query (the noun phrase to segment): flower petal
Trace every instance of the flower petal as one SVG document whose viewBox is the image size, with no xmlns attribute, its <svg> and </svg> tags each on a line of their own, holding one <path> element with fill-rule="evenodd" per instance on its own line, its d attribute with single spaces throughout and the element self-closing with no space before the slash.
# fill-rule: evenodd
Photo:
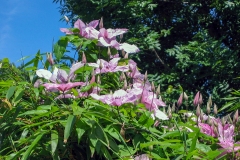
<svg viewBox="0 0 240 160">
<path fill-rule="evenodd" d="M 44 69 L 40 69 L 36 71 L 36 74 L 40 77 L 42 77 L 48 80 L 51 78 L 52 74 L 50 71 Z"/>
</svg>

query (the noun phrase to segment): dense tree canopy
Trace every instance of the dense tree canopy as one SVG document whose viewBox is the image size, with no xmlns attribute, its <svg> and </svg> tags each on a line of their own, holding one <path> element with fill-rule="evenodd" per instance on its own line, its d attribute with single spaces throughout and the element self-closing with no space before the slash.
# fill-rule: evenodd
<svg viewBox="0 0 240 160">
<path fill-rule="evenodd" d="M 239 80 L 235 79 L 238 75 L 239 62 L 240 58 L 239 53 L 240 41 L 239 34 L 240 3 L 236 0 L 211 0 L 207 1 L 203 0 L 193 0 L 189 1 L 177 0 L 172 1 L 170 0 L 119 0 L 115 1 L 105 0 L 54 0 L 54 2 L 61 4 L 60 13 L 68 16 L 72 24 L 79 18 L 87 22 L 96 19 L 104 18 L 104 27 L 109 28 L 128 28 L 129 32 L 125 38 L 127 39 L 132 38 L 127 42 L 137 44 L 141 49 L 141 53 L 133 55 L 133 58 L 138 61 L 139 66 L 143 71 L 147 70 L 151 75 L 151 79 L 163 86 L 164 90 L 171 84 L 175 89 L 177 85 L 181 85 L 185 91 L 192 92 L 199 90 L 207 97 L 207 93 L 211 93 L 214 99 L 217 104 L 222 104 L 223 102 L 220 98 L 227 96 L 230 88 L 239 89 Z"/>
</svg>

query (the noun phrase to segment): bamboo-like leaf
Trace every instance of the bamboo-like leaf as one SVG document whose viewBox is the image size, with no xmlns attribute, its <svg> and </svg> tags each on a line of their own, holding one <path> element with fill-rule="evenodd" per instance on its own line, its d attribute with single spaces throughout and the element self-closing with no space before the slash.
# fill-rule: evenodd
<svg viewBox="0 0 240 160">
<path fill-rule="evenodd" d="M 51 148 L 52 154 L 54 157 L 55 153 L 58 143 L 58 132 L 54 130 L 52 130 L 51 133 Z"/>
<path fill-rule="evenodd" d="M 32 111 L 28 111 L 24 113 L 19 115 L 19 116 L 28 115 L 36 115 L 43 114 L 49 111 L 45 110 L 30 110 Z"/>
<path fill-rule="evenodd" d="M 44 133 L 40 134 L 39 134 L 34 140 L 28 148 L 24 153 L 21 159 L 22 160 L 27 160 L 30 154 L 33 149 L 38 143 L 40 139 L 41 139 L 44 134 Z"/>
<path fill-rule="evenodd" d="M 7 92 L 6 97 L 8 100 L 12 97 L 16 89 L 16 86 L 13 86 L 9 88 Z"/>
<path fill-rule="evenodd" d="M 70 134 L 75 123 L 76 117 L 72 115 L 68 115 L 70 116 L 68 117 L 64 132 L 64 143 L 66 143 L 68 138 L 69 138 Z"/>
<path fill-rule="evenodd" d="M 200 130 L 198 129 L 199 130 L 195 132 L 195 136 L 192 140 L 192 142 L 189 152 L 192 152 L 196 147 L 196 143 L 199 136 Z"/>
</svg>

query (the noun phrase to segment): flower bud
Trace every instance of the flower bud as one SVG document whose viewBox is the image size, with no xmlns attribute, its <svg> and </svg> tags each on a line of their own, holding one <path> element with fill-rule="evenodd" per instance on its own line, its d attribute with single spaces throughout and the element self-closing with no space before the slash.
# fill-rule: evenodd
<svg viewBox="0 0 240 160">
<path fill-rule="evenodd" d="M 228 115 L 229 123 L 232 124 L 233 124 L 233 120 L 231 118 L 229 114 Z"/>
<path fill-rule="evenodd" d="M 102 60 L 100 60 L 99 69 L 101 70 L 103 67 Z"/>
<path fill-rule="evenodd" d="M 98 76 L 97 79 L 97 83 L 100 84 L 101 84 L 100 76 Z"/>
<path fill-rule="evenodd" d="M 200 119 L 202 123 L 204 119 L 203 118 L 203 112 L 200 113 Z"/>
<path fill-rule="evenodd" d="M 168 112 L 168 118 L 171 119 L 172 117 L 172 113 L 170 112 Z"/>
<path fill-rule="evenodd" d="M 107 53 L 110 58 L 111 55 L 111 51 L 109 46 L 108 48 L 108 52 Z"/>
<path fill-rule="evenodd" d="M 184 91 L 183 94 L 183 99 L 187 101 L 188 99 L 188 97 L 186 93 Z"/>
<path fill-rule="evenodd" d="M 238 115 L 239 117 L 238 112 L 238 111 L 237 109 L 233 117 L 233 124 L 236 124 L 238 121 Z"/>
<path fill-rule="evenodd" d="M 217 122 L 213 120 L 212 126 L 218 127 L 219 124 Z"/>
<path fill-rule="evenodd" d="M 198 103 L 201 105 L 203 103 L 202 94 L 200 92 L 199 99 Z"/>
<path fill-rule="evenodd" d="M 193 101 L 194 106 L 198 106 L 199 102 L 199 96 L 200 92 L 198 91 L 196 95 L 195 94 L 194 103 Z"/>
<path fill-rule="evenodd" d="M 212 125 L 213 122 L 209 116 L 208 115 L 207 123 L 210 125 Z"/>
<path fill-rule="evenodd" d="M 172 108 L 172 112 L 174 113 L 176 109 L 175 103 L 173 103 Z"/>
<path fill-rule="evenodd" d="M 103 18 L 102 16 L 100 20 L 99 27 L 100 29 L 103 28 Z"/>
<path fill-rule="evenodd" d="M 163 113 L 165 113 L 166 115 L 166 110 L 164 106 L 163 108 Z"/>
<path fill-rule="evenodd" d="M 84 51 L 82 54 L 82 63 L 87 63 L 86 57 Z"/>
<path fill-rule="evenodd" d="M 155 87 L 153 81 L 151 85 L 151 89 L 154 93 L 155 90 Z"/>
<path fill-rule="evenodd" d="M 156 120 L 154 124 L 154 127 L 157 127 L 160 123 L 160 121 Z"/>
<path fill-rule="evenodd" d="M 125 135 L 124 122 L 121 128 L 120 133 L 120 134 L 123 138 L 124 139 L 125 139 Z"/>
<path fill-rule="evenodd" d="M 65 15 L 64 14 L 64 18 L 67 23 L 69 22 L 69 18 Z"/>
<path fill-rule="evenodd" d="M 126 80 L 126 77 L 123 71 L 120 77 L 120 82 Z"/>
<path fill-rule="evenodd" d="M 208 104 L 211 108 L 212 104 L 212 99 L 210 94 L 208 101 Z"/>
<path fill-rule="evenodd" d="M 162 100 L 162 98 L 160 94 L 159 99 L 161 102 Z"/>
<path fill-rule="evenodd" d="M 122 56 L 124 57 L 126 53 L 123 49 L 122 52 Z"/>
<path fill-rule="evenodd" d="M 127 84 L 128 86 L 127 81 L 125 78 L 124 83 L 123 89 L 126 90 L 127 90 Z"/>
<path fill-rule="evenodd" d="M 95 82 L 95 74 L 92 74 L 92 77 L 89 83 L 91 84 Z"/>
<path fill-rule="evenodd" d="M 168 105 L 168 111 L 166 112 L 172 112 L 171 109 L 170 105 Z"/>
<path fill-rule="evenodd" d="M 223 116 L 221 119 L 222 126 L 226 125 L 225 124 L 225 120 Z"/>
<path fill-rule="evenodd" d="M 214 102 L 214 110 L 213 111 L 216 116 L 218 113 L 218 109 L 216 104 Z"/>
<path fill-rule="evenodd" d="M 125 59 L 128 59 L 128 54 L 127 52 L 124 56 Z"/>
<path fill-rule="evenodd" d="M 51 66 L 55 65 L 54 64 L 54 61 L 52 57 L 52 53 L 47 53 L 47 59 Z"/>
<path fill-rule="evenodd" d="M 210 105 L 208 101 L 207 103 L 207 114 L 209 115 L 211 111 Z"/>
<path fill-rule="evenodd" d="M 177 106 L 180 107 L 182 105 L 183 97 L 183 93 L 181 93 L 179 98 L 177 102 Z"/>
<path fill-rule="evenodd" d="M 198 118 L 199 117 L 201 113 L 200 106 L 198 105 L 196 110 L 196 114 Z"/>
<path fill-rule="evenodd" d="M 147 80 L 147 72 L 146 70 L 144 77 L 144 82 L 148 81 Z"/>
<path fill-rule="evenodd" d="M 158 87 L 156 91 L 157 98 L 160 94 L 160 85 L 158 85 Z"/>
<path fill-rule="evenodd" d="M 217 127 L 213 127 L 215 128 L 213 130 L 217 137 L 219 137 L 219 133 Z"/>
</svg>

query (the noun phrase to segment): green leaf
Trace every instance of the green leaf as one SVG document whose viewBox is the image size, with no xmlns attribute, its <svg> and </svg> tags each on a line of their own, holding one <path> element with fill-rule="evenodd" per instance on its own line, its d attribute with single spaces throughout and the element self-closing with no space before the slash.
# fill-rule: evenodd
<svg viewBox="0 0 240 160">
<path fill-rule="evenodd" d="M 49 112 L 46 110 L 30 110 L 32 111 L 27 111 L 19 115 L 19 116 L 28 115 L 38 115 L 43 114 Z"/>
<path fill-rule="evenodd" d="M 3 58 L 2 61 L 0 68 L 9 68 L 10 64 L 9 62 L 10 62 L 8 58 Z"/>
<path fill-rule="evenodd" d="M 61 37 L 59 41 L 58 39 L 58 41 L 54 46 L 54 50 L 53 52 L 55 56 L 58 61 L 62 58 L 66 50 L 66 49 L 68 42 L 68 38 L 66 37 Z"/>
<path fill-rule="evenodd" d="M 41 133 L 43 134 L 38 135 L 31 144 L 32 145 L 28 146 L 28 148 L 24 153 L 21 159 L 22 160 L 26 160 L 30 157 L 29 156 L 31 153 L 33 149 L 38 143 L 39 141 L 45 133 Z"/>
<path fill-rule="evenodd" d="M 9 87 L 14 84 L 14 81 L 12 80 L 8 80 L 4 81 L 0 81 L 0 86 L 3 87 Z"/>
<path fill-rule="evenodd" d="M 148 128 L 149 127 L 153 124 L 154 124 L 154 121 L 151 117 L 151 113 L 149 112 L 143 112 L 143 113 L 140 117 L 138 121 L 139 123 L 140 124 Z"/>
<path fill-rule="evenodd" d="M 81 139 L 81 138 L 85 132 L 85 130 L 81 128 L 76 128 L 76 130 L 78 138 L 78 145 L 79 143 Z"/>
<path fill-rule="evenodd" d="M 24 93 L 24 89 L 20 88 L 18 88 L 15 93 L 14 100 L 13 100 L 15 104 L 17 103 L 21 100 Z"/>
<path fill-rule="evenodd" d="M 51 147 L 52 155 L 54 155 L 57 148 L 58 142 L 58 132 L 54 130 L 52 130 L 51 133 Z"/>
<path fill-rule="evenodd" d="M 69 138 L 70 135 L 76 120 L 76 117 L 72 115 L 69 115 L 68 120 L 67 118 L 67 122 L 65 126 L 64 135 L 64 142 L 66 143 L 68 138 Z"/>
<path fill-rule="evenodd" d="M 26 138 L 27 135 L 29 131 L 27 128 L 25 128 L 22 133 L 20 139 L 22 139 Z"/>
<path fill-rule="evenodd" d="M 33 90 L 35 94 L 36 98 L 40 97 L 39 96 L 39 92 L 38 88 L 33 88 Z"/>
<path fill-rule="evenodd" d="M 192 142 L 189 152 L 193 152 L 191 151 L 195 150 L 196 146 L 196 143 L 199 136 L 200 130 L 198 129 L 197 133 L 195 130 L 194 134 L 195 133 L 194 139 L 193 137 Z"/>
<path fill-rule="evenodd" d="M 88 85 L 81 88 L 81 92 L 86 92 L 90 90 L 93 86 L 97 86 L 96 85 L 95 81 L 94 83 Z"/>
<path fill-rule="evenodd" d="M 16 86 L 13 86 L 9 88 L 7 92 L 6 97 L 8 100 L 12 97 L 16 89 Z"/>
</svg>

